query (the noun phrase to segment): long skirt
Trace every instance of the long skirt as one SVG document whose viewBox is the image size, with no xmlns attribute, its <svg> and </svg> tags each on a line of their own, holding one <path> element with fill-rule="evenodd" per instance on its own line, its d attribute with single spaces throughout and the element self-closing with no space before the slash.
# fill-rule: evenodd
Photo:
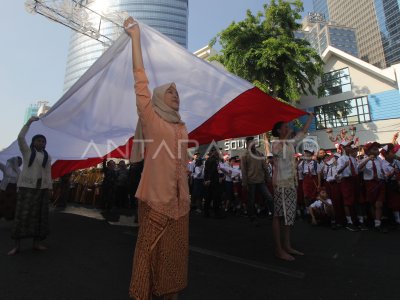
<svg viewBox="0 0 400 300">
<path fill-rule="evenodd" d="M 17 201 L 14 227 L 12 231 L 12 239 L 34 238 L 36 240 L 44 240 L 49 233 L 49 226 L 48 222 L 49 214 L 49 207 L 50 191 L 46 189 L 36 189 L 20 187 L 17 196 Z"/>
<path fill-rule="evenodd" d="M 16 206 L 17 193 L 17 189 L 16 184 L 8 184 L 6 190 L 4 191 L 0 191 L 0 218 L 3 217 L 7 220 L 13 220 L 14 218 Z"/>
<path fill-rule="evenodd" d="M 296 215 L 297 189 L 295 188 L 281 187 L 277 187 L 274 191 L 274 216 L 284 217 L 285 225 L 294 225 Z"/>
<path fill-rule="evenodd" d="M 151 299 L 152 295 L 159 296 L 177 293 L 187 287 L 189 240 L 189 215 L 184 216 L 177 220 L 172 219 L 151 209 L 147 204 L 139 201 L 139 230 L 133 262 L 133 268 L 131 281 L 129 291 L 130 297 L 139 300 L 146 300 Z"/>
</svg>

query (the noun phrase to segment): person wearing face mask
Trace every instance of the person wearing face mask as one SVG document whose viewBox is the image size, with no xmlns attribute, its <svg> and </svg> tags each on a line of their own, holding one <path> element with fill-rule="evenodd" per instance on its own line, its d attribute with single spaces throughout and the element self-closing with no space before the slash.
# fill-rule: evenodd
<svg viewBox="0 0 400 300">
<path fill-rule="evenodd" d="M 17 192 L 17 182 L 21 171 L 20 167 L 22 164 L 22 157 L 16 156 L 7 160 L 5 165 L 0 162 L 0 169 L 3 173 L 3 178 L 0 184 L 0 220 L 3 216 L 7 220 L 11 220 L 14 218 L 15 212 Z"/>
<path fill-rule="evenodd" d="M 125 30 L 131 38 L 132 46 L 132 57 L 137 109 L 139 119 L 134 137 L 134 142 L 130 159 L 132 163 L 144 161 L 144 165 L 139 186 L 135 195 L 139 203 L 139 229 L 133 261 L 132 277 L 129 289 L 129 294 L 131 298 L 143 300 L 151 300 L 153 295 L 167 299 L 178 299 L 178 293 L 186 287 L 188 271 L 189 229 L 189 214 L 190 206 L 189 189 L 187 177 L 187 167 L 188 157 L 187 148 L 188 134 L 187 129 L 179 114 L 180 98 L 175 83 L 168 83 L 154 89 L 152 96 L 148 87 L 148 81 L 144 67 L 141 46 L 139 24 L 130 17 L 124 23 Z M 144 140 L 152 142 L 146 142 L 142 148 Z"/>
<path fill-rule="evenodd" d="M 40 243 L 47 237 L 49 230 L 48 222 L 49 214 L 49 201 L 52 188 L 51 167 L 51 158 L 45 149 L 47 142 L 45 136 L 39 134 L 32 137 L 30 146 L 28 146 L 25 137 L 32 122 L 38 121 L 39 117 L 31 117 L 18 135 L 18 143 L 23 159 L 23 167 L 17 183 L 18 191 L 15 218 L 15 223 L 12 232 L 12 237 L 15 241 L 15 247 L 7 254 L 14 255 L 18 253 L 20 249 L 20 240 L 26 238 L 33 238 L 33 250 L 46 250 L 47 248 Z"/>
</svg>

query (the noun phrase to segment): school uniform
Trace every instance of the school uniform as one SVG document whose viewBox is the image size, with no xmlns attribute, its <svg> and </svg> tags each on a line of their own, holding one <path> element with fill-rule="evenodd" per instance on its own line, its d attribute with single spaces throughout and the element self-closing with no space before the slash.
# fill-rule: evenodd
<svg viewBox="0 0 400 300">
<path fill-rule="evenodd" d="M 297 193 L 297 204 L 300 205 L 304 205 L 305 202 L 304 201 L 303 182 L 304 178 L 303 171 L 303 166 L 304 160 L 303 160 L 301 161 L 300 161 L 297 167 L 298 178 Z"/>
<path fill-rule="evenodd" d="M 332 201 L 333 206 L 335 214 L 336 221 L 339 223 L 343 223 L 345 219 L 343 202 L 342 199 L 340 187 L 340 183 L 337 180 L 337 176 L 338 166 L 333 163 L 329 165 L 326 165 L 326 173 L 327 175 L 326 182 L 325 186 L 328 194 Z"/>
<path fill-rule="evenodd" d="M 318 180 L 318 176 L 317 176 L 319 171 L 317 162 L 313 160 L 305 160 L 303 163 L 303 189 L 304 197 L 308 199 L 313 200 L 316 198 L 317 194 Z"/>
<path fill-rule="evenodd" d="M 366 196 L 366 201 L 369 203 L 374 204 L 377 202 L 385 203 L 385 193 L 386 189 L 385 180 L 385 176 L 382 165 L 382 159 L 376 157 L 376 159 L 368 161 L 364 168 L 362 169 L 363 173 L 363 177 L 365 186 Z M 369 159 L 367 157 L 359 163 L 361 164 Z"/>
<path fill-rule="evenodd" d="M 400 188 L 398 180 L 399 174 L 393 174 L 392 176 L 388 176 L 386 184 L 386 200 L 389 208 L 393 211 L 400 211 Z M 400 170 L 400 162 L 399 160 L 395 160 L 391 163 L 383 159 L 382 163 L 382 167 L 385 174 L 387 175 L 393 172 L 394 169 Z"/>
<path fill-rule="evenodd" d="M 356 194 L 355 187 L 355 183 L 357 179 L 358 173 L 358 165 L 356 159 L 347 155 L 343 155 L 338 158 L 337 167 L 338 170 L 344 169 L 341 174 L 340 189 L 342 196 L 344 206 L 351 206 L 355 204 L 355 198 Z M 343 169 L 343 168 L 347 162 L 351 163 Z"/>
</svg>

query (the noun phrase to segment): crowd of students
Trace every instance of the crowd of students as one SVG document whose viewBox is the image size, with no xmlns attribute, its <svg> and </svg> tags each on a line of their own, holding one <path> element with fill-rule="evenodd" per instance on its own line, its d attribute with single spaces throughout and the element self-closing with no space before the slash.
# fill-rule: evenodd
<svg viewBox="0 0 400 300">
<path fill-rule="evenodd" d="M 297 163 L 297 216 L 309 220 L 312 225 L 329 224 L 334 230 L 343 227 L 351 231 L 367 230 L 373 228 L 386 233 L 391 226 L 400 229 L 400 147 L 397 143 L 395 138 L 393 143 L 382 145 L 377 142 L 369 142 L 362 146 L 355 145 L 353 141 L 346 140 L 337 145 L 336 151 L 328 151 L 321 149 L 316 153 L 310 150 L 295 154 Z M 257 216 L 273 216 L 272 196 L 275 190 L 272 184 L 273 160 L 273 155 L 269 154 L 261 160 L 263 166 L 259 168 L 258 175 L 254 165 L 248 163 L 248 154 L 250 150 L 257 155 L 261 155 L 249 146 L 243 156 L 230 157 L 214 147 L 203 159 L 198 152 L 188 166 L 188 173 L 191 190 L 192 207 L 197 213 L 201 213 L 206 217 L 210 216 L 210 204 L 212 204 L 215 217 L 222 218 L 230 211 L 236 214 L 247 215 L 254 221 Z M 256 181 L 248 181 L 248 176 L 259 177 Z M 251 137 L 246 141 L 251 145 Z"/>
</svg>

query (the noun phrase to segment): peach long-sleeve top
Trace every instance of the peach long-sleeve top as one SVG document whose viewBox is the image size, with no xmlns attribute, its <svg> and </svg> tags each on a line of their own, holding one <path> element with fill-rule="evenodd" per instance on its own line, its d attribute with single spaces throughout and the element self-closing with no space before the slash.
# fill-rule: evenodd
<svg viewBox="0 0 400 300">
<path fill-rule="evenodd" d="M 187 148 L 188 133 L 185 125 L 170 123 L 161 118 L 155 111 L 151 99 L 151 94 L 148 88 L 148 80 L 144 69 L 134 70 L 135 84 L 136 102 L 138 114 L 140 119 L 145 140 L 144 168 L 142 174 L 140 183 L 136 195 L 139 200 L 144 202 L 154 210 L 174 219 L 178 219 L 188 213 L 190 209 L 189 190 L 186 169 L 188 159 Z"/>
</svg>

